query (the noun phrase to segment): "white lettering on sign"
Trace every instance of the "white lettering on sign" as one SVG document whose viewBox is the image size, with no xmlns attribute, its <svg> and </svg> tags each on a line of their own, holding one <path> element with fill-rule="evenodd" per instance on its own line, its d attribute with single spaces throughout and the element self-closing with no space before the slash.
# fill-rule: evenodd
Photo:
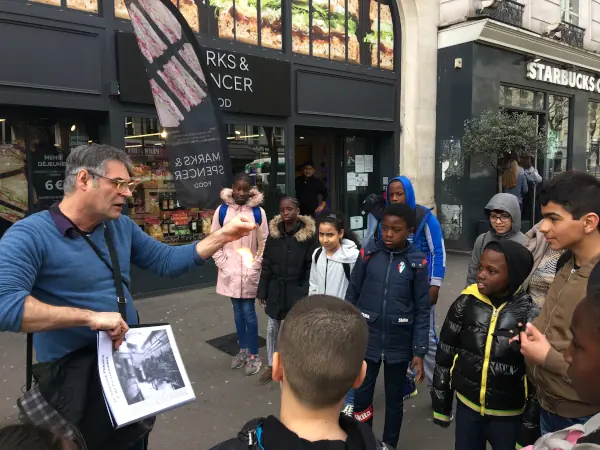
<svg viewBox="0 0 600 450">
<path fill-rule="evenodd" d="M 62 154 L 58 154 L 54 155 L 44 155 L 44 161 L 38 161 L 37 164 L 38 167 L 62 167 L 66 166 L 66 161 L 64 161 Z"/>
<path fill-rule="evenodd" d="M 212 71 L 210 75 L 217 88 L 227 91 L 233 91 L 254 93 L 253 85 L 253 81 L 250 75 L 250 68 L 246 57 L 231 53 L 211 50 L 206 50 L 206 62 L 209 72 L 211 68 L 222 69 L 214 73 Z M 227 98 L 218 98 L 220 108 L 231 108 L 232 104 L 231 99 Z M 223 71 L 230 71 L 233 73 L 223 73 Z M 240 74 L 240 72 L 248 72 L 248 74 Z"/>
<path fill-rule="evenodd" d="M 600 77 L 592 75 L 588 75 L 580 72 L 563 69 L 542 63 L 531 62 L 527 64 L 526 78 L 533 80 L 541 81 L 566 87 L 574 88 L 591 92 L 600 93 Z"/>
</svg>

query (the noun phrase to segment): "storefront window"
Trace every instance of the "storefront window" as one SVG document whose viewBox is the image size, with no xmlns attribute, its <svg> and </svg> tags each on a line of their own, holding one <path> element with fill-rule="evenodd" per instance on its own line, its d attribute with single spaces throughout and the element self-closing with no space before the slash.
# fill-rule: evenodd
<svg viewBox="0 0 600 450">
<path fill-rule="evenodd" d="M 134 176 L 140 180 L 133 197 L 129 216 L 148 234 L 161 242 L 176 245 L 201 239 L 210 232 L 214 211 L 195 208 L 183 208 L 179 203 L 169 166 L 166 144 L 166 134 L 156 119 L 129 117 L 125 119 L 125 150 L 132 158 L 134 165 Z M 250 174 L 254 184 L 265 196 L 265 209 L 270 209 L 285 192 L 285 164 L 282 128 L 227 124 L 225 130 L 229 147 L 233 173 L 244 172 Z M 271 167 L 271 155 L 278 155 L 278 168 Z"/>
<path fill-rule="evenodd" d="M 16 221 L 31 213 L 47 209 L 54 203 L 62 199 L 66 159 L 72 149 L 96 140 L 96 129 L 90 130 L 88 124 L 82 121 L 47 119 L 14 119 L 8 118 L 0 118 L 0 236 Z"/>
<path fill-rule="evenodd" d="M 544 92 L 530 90 L 507 86 L 500 86 L 500 105 L 507 108 L 515 108 L 537 110 L 544 110 Z"/>
<path fill-rule="evenodd" d="M 596 102 L 588 102 L 588 128 L 587 151 L 587 170 L 595 176 L 600 178 L 600 150 L 599 146 L 600 138 L 600 103 Z"/>
<path fill-rule="evenodd" d="M 388 0 L 370 0 L 369 13 L 370 27 L 365 36 L 365 42 L 370 45 L 371 65 L 383 69 L 394 70 L 394 32 L 391 6 Z"/>
<path fill-rule="evenodd" d="M 282 46 L 281 0 L 226 0 L 207 0 L 216 19 L 216 35 L 222 38 L 264 47 L 281 50 Z"/>
<path fill-rule="evenodd" d="M 198 7 L 194 0 L 171 0 L 174 5 L 177 6 L 183 16 L 186 20 L 192 30 L 197 33 L 200 32 L 200 20 Z M 125 4 L 125 0 L 114 0 L 114 11 L 115 17 L 119 19 L 130 20 L 130 17 Z"/>
<path fill-rule="evenodd" d="M 558 173 L 563 172 L 567 170 L 569 127 L 570 98 L 551 94 L 548 97 L 547 141 L 547 149 L 545 169 L 546 173 L 542 176 L 547 179 Z"/>
<path fill-rule="evenodd" d="M 98 5 L 98 0 L 65 0 L 65 4 L 66 8 L 97 14 L 99 12 Z M 59 7 L 63 6 L 62 0 L 28 0 L 32 2 L 45 4 L 53 6 Z"/>
</svg>

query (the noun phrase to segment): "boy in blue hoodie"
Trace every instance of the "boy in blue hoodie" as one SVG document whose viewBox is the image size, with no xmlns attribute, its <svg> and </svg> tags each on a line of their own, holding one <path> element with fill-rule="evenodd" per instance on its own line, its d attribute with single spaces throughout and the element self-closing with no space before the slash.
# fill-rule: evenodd
<svg viewBox="0 0 600 450">
<path fill-rule="evenodd" d="M 399 176 L 392 179 L 387 186 L 386 197 L 387 204 L 399 203 L 408 205 L 415 210 L 416 216 L 415 232 L 407 239 L 426 255 L 429 268 L 430 299 L 431 303 L 429 341 L 428 351 L 424 361 L 424 368 L 429 384 L 432 383 L 438 339 L 435 329 L 435 315 L 434 306 L 437 302 L 440 288 L 445 275 L 446 255 L 442 230 L 438 220 L 429 208 L 417 204 L 414 189 L 410 180 L 404 176 Z M 381 222 L 372 219 L 374 217 L 369 217 L 367 234 L 369 238 L 380 236 Z M 412 377 L 407 377 L 406 381 L 405 398 L 412 397 L 417 394 L 417 389 Z"/>
<path fill-rule="evenodd" d="M 367 368 L 366 379 L 355 392 L 354 417 L 361 422 L 372 423 L 373 413 L 372 403 L 375 385 L 382 361 L 384 366 L 386 407 L 383 442 L 395 448 L 398 441 L 403 415 L 403 401 L 404 387 L 401 381 L 405 376 L 408 368 L 414 371 L 417 382 L 423 378 L 423 358 L 427 352 L 430 306 L 427 260 L 422 252 L 407 240 L 415 226 L 415 210 L 408 205 L 400 203 L 387 206 L 383 213 L 380 238 L 370 240 L 357 259 L 345 299 L 357 306 L 369 327 L 369 340 L 365 357 Z"/>
</svg>

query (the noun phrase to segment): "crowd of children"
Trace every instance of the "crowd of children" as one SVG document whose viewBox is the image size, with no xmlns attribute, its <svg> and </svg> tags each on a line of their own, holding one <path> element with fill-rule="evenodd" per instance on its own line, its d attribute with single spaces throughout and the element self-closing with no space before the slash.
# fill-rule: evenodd
<svg viewBox="0 0 600 450">
<path fill-rule="evenodd" d="M 341 214 L 324 209 L 315 219 L 300 215 L 298 201 L 287 196 L 280 201 L 280 213 L 267 226 L 263 210 L 256 210 L 262 198 L 242 175 L 222 197 L 228 206 L 225 219 L 236 214 L 254 215 L 258 226 L 254 234 L 216 255 L 221 293 L 232 298 L 241 352 L 233 359 L 232 368 L 245 366 L 247 376 L 258 372 L 260 362 L 256 345 L 256 317 L 253 294 L 263 303 L 268 317 L 268 364 L 261 376 L 261 382 L 275 381 L 281 384 L 281 415 L 251 420 L 236 437 L 217 446 L 215 450 L 255 449 L 393 449 L 399 441 L 408 371 L 418 382 L 425 378 L 424 360 L 431 348 L 431 316 L 445 267 L 445 254 L 433 242 L 437 225 L 429 211 L 415 203 L 412 185 L 403 176 L 393 180 L 388 187 L 386 204 L 381 210 L 372 236 L 362 248 L 347 227 Z M 433 423 L 446 429 L 454 420 L 456 450 L 509 450 L 526 446 L 533 450 L 571 449 L 582 450 L 600 449 L 600 295 L 600 181 L 586 173 L 565 172 L 544 184 L 539 197 L 543 218 L 532 233 L 521 235 L 519 203 L 508 194 L 497 194 L 485 208 L 492 230 L 480 236 L 474 249 L 466 287 L 450 307 L 439 336 L 431 381 Z M 385 377 L 385 419 L 382 443 L 376 440 L 369 426 L 373 419 L 373 393 L 382 364 Z M 234 250 L 241 244 L 258 251 L 253 267 L 244 267 Z M 535 300 L 530 292 L 532 275 L 542 264 L 545 282 L 537 285 Z M 14 440 L 19 430 L 0 429 L 0 442 Z M 541 233 L 547 242 L 529 245 Z M 8 444 L 3 448 L 19 450 L 26 447 Z M 58 450 L 69 448 L 59 441 Z"/>
</svg>

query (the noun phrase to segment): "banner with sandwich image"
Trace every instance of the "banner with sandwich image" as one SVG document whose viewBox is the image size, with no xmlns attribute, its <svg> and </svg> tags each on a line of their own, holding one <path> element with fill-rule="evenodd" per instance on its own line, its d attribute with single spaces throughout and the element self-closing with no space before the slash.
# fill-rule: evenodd
<svg viewBox="0 0 600 450">
<path fill-rule="evenodd" d="M 282 50 L 282 22 L 281 18 L 282 10 L 281 0 L 260 0 L 260 21 L 258 15 L 258 7 L 257 0 L 209 0 L 209 5 L 214 8 L 218 24 L 218 37 L 254 45 L 259 45 L 259 31 L 260 33 L 260 46 L 280 50 Z"/>
<path fill-rule="evenodd" d="M 391 8 L 389 4 L 384 3 L 385 0 L 371 0 L 369 16 L 371 25 L 370 30 L 366 35 L 364 41 L 370 45 L 371 53 L 371 67 L 378 67 L 378 62 L 381 69 L 394 70 L 394 32 Z"/>
<path fill-rule="evenodd" d="M 221 203 L 219 195 L 221 188 L 231 183 L 231 163 L 227 143 L 222 132 L 224 128 L 213 85 L 206 82 L 206 70 L 204 53 L 191 29 L 177 8 L 168 0 L 125 0 L 131 19 L 138 45 L 142 54 L 160 124 L 167 134 L 167 152 L 179 203 L 186 208 L 214 209 Z"/>
<path fill-rule="evenodd" d="M 346 40 L 348 44 L 348 62 L 360 63 L 360 52 L 357 31 L 359 11 L 359 0 L 348 0 L 348 8 L 346 12 L 346 0 L 312 0 L 312 5 L 310 0 L 292 0 L 292 52 L 310 55 L 310 32 L 311 8 L 312 10 L 312 56 L 342 61 L 346 61 Z M 348 29 L 346 33 L 346 18 L 348 23 Z"/>
<path fill-rule="evenodd" d="M 15 145 L 6 144 L 0 146 L 0 218 L 10 222 L 11 224 L 24 217 L 28 209 L 28 186 L 27 179 L 25 175 L 25 150 Z"/>
</svg>

